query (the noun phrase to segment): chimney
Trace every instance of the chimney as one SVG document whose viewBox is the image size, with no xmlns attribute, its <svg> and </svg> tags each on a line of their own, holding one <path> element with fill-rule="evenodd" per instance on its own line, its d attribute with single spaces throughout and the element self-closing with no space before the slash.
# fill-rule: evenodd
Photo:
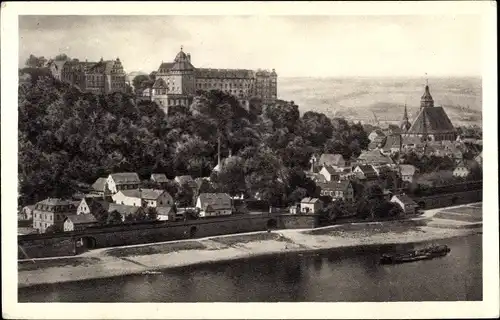
<svg viewBox="0 0 500 320">
<path fill-rule="evenodd" d="M 189 52 L 187 55 L 187 58 L 188 62 L 191 62 L 191 56 Z"/>
</svg>

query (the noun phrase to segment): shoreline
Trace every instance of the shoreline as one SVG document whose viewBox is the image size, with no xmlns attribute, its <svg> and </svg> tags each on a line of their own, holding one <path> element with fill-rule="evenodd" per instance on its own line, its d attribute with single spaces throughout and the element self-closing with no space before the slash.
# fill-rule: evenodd
<svg viewBox="0 0 500 320">
<path fill-rule="evenodd" d="M 404 224 L 396 221 L 375 223 L 362 223 L 330 226 L 316 229 L 300 230 L 276 230 L 270 233 L 264 232 L 218 236 L 206 238 L 112 248 L 105 248 L 92 251 L 76 256 L 34 260 L 34 265 L 54 262 L 67 261 L 77 265 L 41 266 L 34 269 L 18 271 L 18 289 L 61 283 L 82 281 L 86 280 L 145 274 L 191 266 L 229 262 L 230 261 L 290 253 L 323 253 L 328 251 L 366 249 L 383 246 L 409 245 L 480 234 L 483 228 L 479 227 L 470 228 L 432 227 L 415 220 L 405 220 Z M 145 254 L 140 252 L 141 249 L 157 249 L 157 252 Z M 25 260 L 17 264 L 22 263 L 30 265 L 29 261 Z M 181 249 L 170 248 L 180 245 Z M 366 235 L 360 234 L 364 232 L 373 233 Z M 390 229 L 380 231 L 381 227 Z M 415 224 L 408 226 L 408 221 Z"/>
</svg>

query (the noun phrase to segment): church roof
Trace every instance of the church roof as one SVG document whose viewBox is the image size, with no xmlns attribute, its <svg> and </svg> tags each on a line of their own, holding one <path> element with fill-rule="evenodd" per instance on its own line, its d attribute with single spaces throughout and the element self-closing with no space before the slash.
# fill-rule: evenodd
<svg viewBox="0 0 500 320">
<path fill-rule="evenodd" d="M 424 108 L 421 108 L 413 124 L 407 133 L 420 134 L 427 130 L 427 134 L 440 133 L 447 132 L 451 132 L 455 131 L 455 130 L 451 121 L 442 107 L 428 107 Z"/>
</svg>

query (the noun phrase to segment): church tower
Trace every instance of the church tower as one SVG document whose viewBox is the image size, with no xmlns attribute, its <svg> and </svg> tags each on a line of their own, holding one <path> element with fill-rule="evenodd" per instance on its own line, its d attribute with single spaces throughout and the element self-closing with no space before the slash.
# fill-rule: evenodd
<svg viewBox="0 0 500 320">
<path fill-rule="evenodd" d="M 404 133 L 408 131 L 411 127 L 411 122 L 410 124 L 407 111 L 407 107 L 406 102 L 404 108 L 404 113 L 402 122 L 400 127 Z"/>
<path fill-rule="evenodd" d="M 430 107 L 434 107 L 434 101 L 431 95 L 429 90 L 428 81 L 426 81 L 426 84 L 424 93 L 421 98 L 420 106 L 421 110 L 423 108 Z"/>
</svg>

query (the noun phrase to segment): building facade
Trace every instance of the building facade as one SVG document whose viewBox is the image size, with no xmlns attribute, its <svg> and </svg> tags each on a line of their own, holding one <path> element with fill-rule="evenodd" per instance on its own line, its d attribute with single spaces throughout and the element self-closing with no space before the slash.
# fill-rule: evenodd
<svg viewBox="0 0 500 320">
<path fill-rule="evenodd" d="M 89 92 L 96 94 L 106 94 L 116 92 L 126 92 L 127 88 L 126 83 L 126 75 L 122 64 L 119 58 L 115 60 L 102 60 L 96 62 L 81 62 L 77 60 L 51 61 L 49 64 L 49 69 L 55 79 L 68 83 L 77 87 L 82 91 Z"/>
<path fill-rule="evenodd" d="M 37 229 L 40 233 L 44 233 L 48 227 L 54 225 L 62 230 L 64 221 L 67 216 L 73 215 L 76 209 L 72 202 L 65 200 L 54 198 L 49 198 L 44 200 L 37 203 L 33 211 L 33 228 Z"/>
<path fill-rule="evenodd" d="M 166 63 L 162 62 L 157 72 L 155 82 L 152 88 L 151 99 L 156 102 L 167 112 L 169 107 L 178 106 L 188 106 L 192 102 L 193 98 L 197 91 L 202 91 L 219 90 L 232 95 L 239 101 L 242 106 L 248 109 L 250 100 L 254 98 L 259 99 L 265 104 L 272 103 L 277 99 L 277 75 L 274 69 L 270 72 L 266 70 L 228 69 L 218 69 L 196 68 L 191 64 L 191 55 L 185 53 L 181 46 L 181 50 L 176 56 L 173 63 Z"/>
</svg>

